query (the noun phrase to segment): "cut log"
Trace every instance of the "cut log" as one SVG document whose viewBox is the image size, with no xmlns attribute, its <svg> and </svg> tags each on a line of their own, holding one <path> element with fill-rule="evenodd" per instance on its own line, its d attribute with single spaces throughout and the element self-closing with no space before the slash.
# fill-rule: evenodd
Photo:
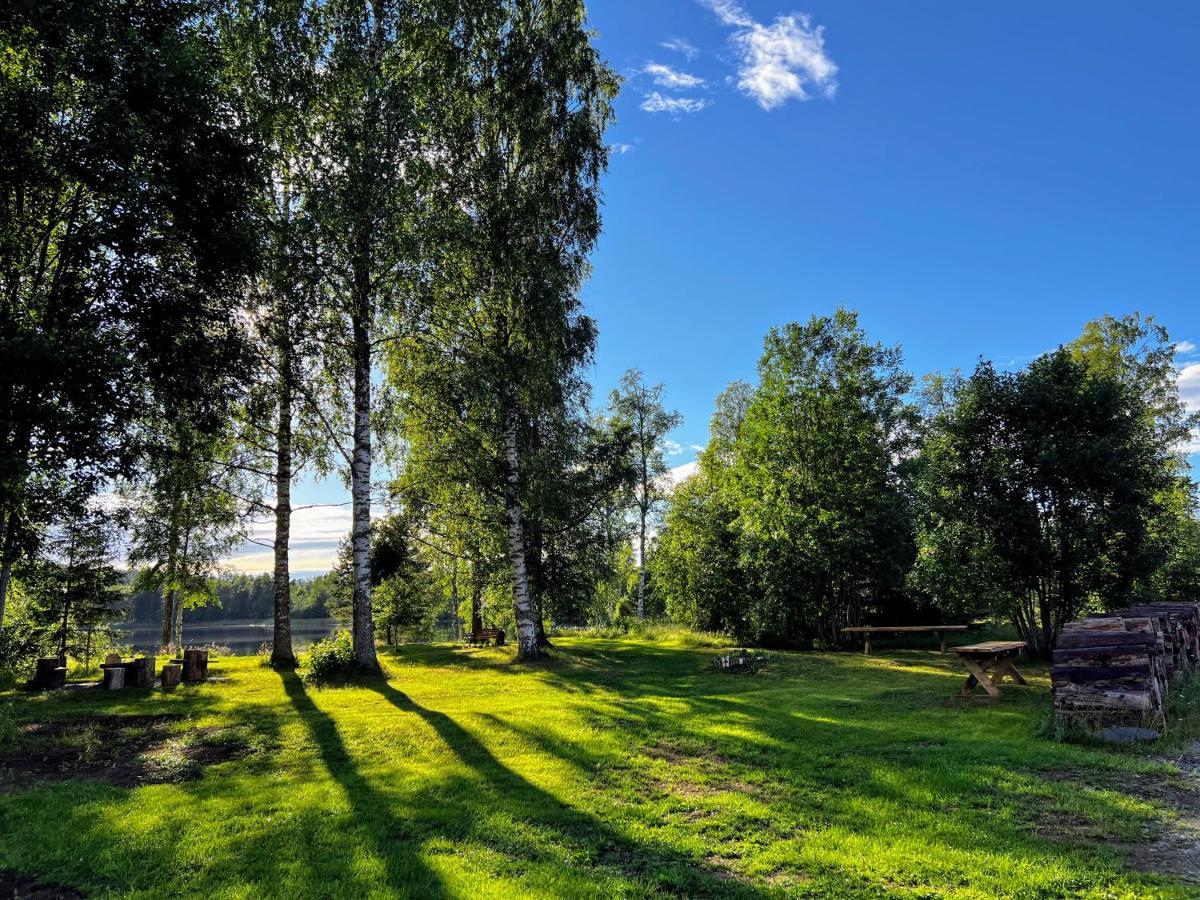
<svg viewBox="0 0 1200 900">
<path fill-rule="evenodd" d="M 168 690 L 172 689 L 180 684 L 182 673 L 182 666 L 175 664 L 168 664 L 163 666 L 161 673 L 161 685 L 164 690 Z"/>
<path fill-rule="evenodd" d="M 60 689 L 65 686 L 67 670 L 58 656 L 50 658 L 39 658 L 36 662 L 35 675 L 30 683 L 35 689 L 50 690 Z"/>
<path fill-rule="evenodd" d="M 136 687 L 147 688 L 152 686 L 155 678 L 155 669 L 156 661 L 155 657 L 147 656 L 124 663 L 125 675 L 125 686 L 130 687 Z"/>
<path fill-rule="evenodd" d="M 182 677 L 185 682 L 192 683 L 203 681 L 207 678 L 208 658 L 208 650 L 188 649 L 184 651 Z"/>
<path fill-rule="evenodd" d="M 1128 665 L 1064 666 L 1054 665 L 1051 670 L 1052 682 L 1087 684 L 1092 682 L 1125 680 L 1145 684 L 1153 675 L 1150 663 Z"/>
<path fill-rule="evenodd" d="M 107 665 L 102 668 L 103 675 L 101 684 L 104 690 L 117 690 L 122 689 L 125 685 L 125 669 L 123 665 Z"/>
<path fill-rule="evenodd" d="M 118 666 L 122 665 L 122 659 L 120 655 L 116 653 L 109 653 L 106 657 L 104 664 L 106 666 Z"/>
<path fill-rule="evenodd" d="M 1098 648 L 1107 646 L 1118 647 L 1141 647 L 1148 648 L 1157 646 L 1158 640 L 1156 635 L 1151 634 L 1124 632 L 1071 632 L 1062 634 L 1056 646 L 1056 650 L 1086 647 L 1091 648 Z"/>
<path fill-rule="evenodd" d="M 1155 711 L 1158 705 L 1156 694 L 1152 691 L 1093 689 L 1086 685 L 1066 684 L 1055 689 L 1056 706 L 1077 709 L 1086 709 L 1090 708 L 1131 710 L 1141 712 Z"/>
</svg>

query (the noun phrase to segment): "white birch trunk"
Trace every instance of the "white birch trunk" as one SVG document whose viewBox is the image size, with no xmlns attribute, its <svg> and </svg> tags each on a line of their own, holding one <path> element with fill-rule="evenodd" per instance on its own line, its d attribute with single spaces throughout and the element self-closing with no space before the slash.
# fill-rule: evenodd
<svg viewBox="0 0 1200 900">
<path fill-rule="evenodd" d="M 371 404 L 371 354 L 365 312 L 366 303 L 362 303 L 354 329 L 355 371 L 354 396 L 353 452 L 351 468 L 353 586 L 352 595 L 352 636 L 356 666 L 367 673 L 381 671 L 376 653 L 372 609 L 370 553 L 371 477 L 372 452 L 370 416 Z"/>
<path fill-rule="evenodd" d="M 637 587 L 637 595 L 636 612 L 639 620 L 645 620 L 644 592 L 646 573 L 646 512 L 643 506 L 640 512 L 639 547 L 639 571 Z"/>
<path fill-rule="evenodd" d="M 291 508 L 290 489 L 292 477 L 292 404 L 290 352 L 285 334 L 279 349 L 280 373 L 278 404 L 278 432 L 276 446 L 276 484 L 274 562 L 274 614 L 271 664 L 278 668 L 293 668 L 296 664 L 292 643 L 290 619 L 290 580 L 289 551 Z"/>
<path fill-rule="evenodd" d="M 531 597 L 526 562 L 523 515 L 520 498 L 519 479 L 519 459 L 517 435 L 517 418 L 514 410 L 510 408 L 506 413 L 504 430 L 506 467 L 504 492 L 508 539 L 508 553 L 512 581 L 519 659 L 536 659 L 540 654 L 537 640 L 535 614 Z"/>
<path fill-rule="evenodd" d="M 163 615 L 160 640 L 162 650 L 169 653 L 171 648 L 174 618 L 175 598 L 176 593 L 174 589 L 169 589 L 163 597 Z"/>
</svg>

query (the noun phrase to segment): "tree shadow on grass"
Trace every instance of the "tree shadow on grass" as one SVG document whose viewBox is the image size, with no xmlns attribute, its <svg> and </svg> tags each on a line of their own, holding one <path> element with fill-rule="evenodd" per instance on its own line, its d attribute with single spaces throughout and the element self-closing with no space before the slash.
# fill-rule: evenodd
<svg viewBox="0 0 1200 900">
<path fill-rule="evenodd" d="M 424 707 L 383 680 L 368 685 L 401 712 L 415 714 L 430 725 L 456 757 L 478 776 L 484 797 L 479 802 L 489 810 L 502 813 L 519 822 L 526 821 L 536 828 L 554 828 L 557 839 L 569 844 L 573 859 L 586 858 L 597 875 L 617 875 L 654 892 L 700 896 L 762 897 L 768 895 L 749 884 L 731 880 L 730 873 L 712 869 L 699 860 L 664 845 L 639 842 L 601 822 L 593 816 L 572 807 L 525 779 L 500 761 L 476 737 L 444 713 Z"/>
<path fill-rule="evenodd" d="M 368 847 L 385 865 L 388 886 L 423 897 L 446 897 L 446 890 L 439 876 L 428 867 L 417 852 L 407 825 L 395 816 L 386 797 L 381 796 L 360 773 L 349 753 L 333 719 L 316 705 L 308 694 L 299 676 L 292 672 L 281 672 L 280 677 L 285 692 L 316 745 L 320 757 L 331 778 L 341 786 L 350 805 L 359 833 L 365 837 Z"/>
</svg>

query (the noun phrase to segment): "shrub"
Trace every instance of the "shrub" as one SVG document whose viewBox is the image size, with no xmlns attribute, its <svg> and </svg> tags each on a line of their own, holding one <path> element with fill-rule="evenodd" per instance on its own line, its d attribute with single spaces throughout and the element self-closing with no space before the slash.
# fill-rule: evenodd
<svg viewBox="0 0 1200 900">
<path fill-rule="evenodd" d="M 355 666 L 352 638 L 348 631 L 342 630 L 329 637 L 313 644 L 309 651 L 304 679 L 312 684 L 325 684 L 347 679 L 353 674 Z"/>
</svg>

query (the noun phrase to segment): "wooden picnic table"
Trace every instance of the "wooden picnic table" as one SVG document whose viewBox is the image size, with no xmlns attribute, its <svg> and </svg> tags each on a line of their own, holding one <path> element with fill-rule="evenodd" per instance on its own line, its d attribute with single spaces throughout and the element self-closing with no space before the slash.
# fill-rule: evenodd
<svg viewBox="0 0 1200 900">
<path fill-rule="evenodd" d="M 949 632 L 954 633 L 967 631 L 969 626 L 963 625 L 919 625 L 915 626 L 868 626 L 846 627 L 842 629 L 842 633 L 849 634 L 862 634 L 864 638 L 864 654 L 870 655 L 871 651 L 871 635 L 885 633 L 936 633 L 938 636 L 941 654 L 945 654 L 946 650 L 945 634 Z"/>
<path fill-rule="evenodd" d="M 1015 667 L 1015 660 L 1027 646 L 1025 642 L 1015 641 L 991 641 L 954 648 L 968 673 L 960 695 L 970 696 L 977 684 L 983 687 L 989 696 L 1000 697 L 999 683 L 1006 677 L 1010 677 L 1017 683 L 1023 685 L 1028 684 Z"/>
</svg>

